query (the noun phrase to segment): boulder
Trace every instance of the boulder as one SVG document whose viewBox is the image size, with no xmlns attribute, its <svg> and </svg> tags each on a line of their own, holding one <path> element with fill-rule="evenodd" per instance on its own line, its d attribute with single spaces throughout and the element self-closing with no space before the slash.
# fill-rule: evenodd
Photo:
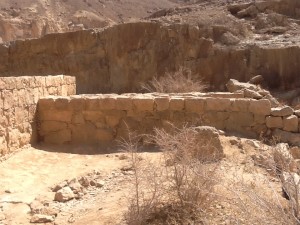
<svg viewBox="0 0 300 225">
<path fill-rule="evenodd" d="M 297 173 L 293 173 L 283 172 L 281 178 L 282 183 L 283 185 L 283 189 L 286 193 L 292 202 L 293 205 L 297 204 L 296 199 L 299 199 L 300 197 L 300 177 Z"/>
<path fill-rule="evenodd" d="M 73 192 L 70 187 L 65 187 L 56 192 L 54 199 L 54 201 L 62 202 L 66 202 L 74 198 L 75 196 Z"/>
<path fill-rule="evenodd" d="M 282 106 L 284 107 L 280 107 L 272 108 L 271 111 L 271 115 L 274 116 L 288 116 L 293 115 L 294 111 L 290 106 Z"/>
<path fill-rule="evenodd" d="M 227 88 L 229 92 L 235 92 L 239 90 L 245 89 L 254 90 L 258 90 L 258 87 L 255 85 L 248 83 L 243 83 L 238 81 L 234 79 L 230 79 L 226 85 Z"/>
<path fill-rule="evenodd" d="M 207 126 L 201 126 L 193 128 L 195 132 L 196 130 L 196 142 L 197 150 L 195 151 L 199 151 L 195 154 L 206 160 L 211 161 L 218 160 L 224 157 L 224 152 L 223 147 L 221 143 L 218 130 L 216 128 Z"/>
<path fill-rule="evenodd" d="M 290 115 L 292 116 L 289 116 L 283 119 L 283 130 L 293 132 L 298 132 L 298 117 L 294 115 Z"/>
<path fill-rule="evenodd" d="M 237 15 L 239 18 L 248 17 L 255 17 L 257 16 L 259 12 L 255 5 L 250 5 L 249 7 L 238 12 Z"/>
</svg>

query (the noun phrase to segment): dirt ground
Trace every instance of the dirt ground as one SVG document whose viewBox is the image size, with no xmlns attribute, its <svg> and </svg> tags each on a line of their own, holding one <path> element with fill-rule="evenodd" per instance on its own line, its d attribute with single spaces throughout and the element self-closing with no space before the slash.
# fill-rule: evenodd
<svg viewBox="0 0 300 225">
<path fill-rule="evenodd" d="M 130 161 L 128 156 L 124 153 L 98 154 L 85 154 L 83 153 L 91 150 L 82 148 L 70 149 L 66 147 L 57 147 L 55 152 L 52 148 L 29 148 L 13 155 L 6 160 L 0 163 L 0 179 L 1 183 L 0 190 L 0 225 L 20 225 L 30 224 L 32 205 L 36 202 L 41 202 L 46 203 L 57 210 L 57 216 L 54 222 L 44 224 L 54 224 L 59 225 L 70 224 L 74 224 L 78 225 L 85 224 L 93 225 L 124 224 L 124 220 L 123 215 L 128 206 L 129 197 L 132 192 L 132 171 L 130 171 Z M 268 147 L 255 140 L 241 139 L 236 137 L 222 136 L 221 139 L 226 157 L 219 163 L 219 167 L 225 176 L 220 180 L 219 187 L 220 195 L 232 195 L 234 194 L 223 190 L 230 186 L 230 183 L 233 178 L 246 179 L 256 176 L 262 176 L 271 181 L 279 196 L 281 196 L 281 190 L 280 181 L 271 177 L 267 171 L 255 165 L 252 159 L 252 155 L 258 155 Z M 74 199 L 65 203 L 53 202 L 55 192 L 50 189 L 65 180 L 71 180 L 75 177 L 97 174 L 97 177 L 101 179 L 103 184 L 101 187 L 88 187 L 84 196 L 78 199 Z M 233 204 L 225 201 L 218 201 L 211 208 L 210 218 L 208 218 L 207 224 L 235 224 L 230 222 L 233 217 L 237 216 Z M 142 159 L 158 160 L 162 153 L 158 152 L 145 152 L 141 153 Z M 66 151 L 73 152 L 79 152 L 83 154 L 65 153 Z M 269 187 L 261 182 L 262 189 Z M 242 218 L 243 214 L 238 216 Z"/>
</svg>

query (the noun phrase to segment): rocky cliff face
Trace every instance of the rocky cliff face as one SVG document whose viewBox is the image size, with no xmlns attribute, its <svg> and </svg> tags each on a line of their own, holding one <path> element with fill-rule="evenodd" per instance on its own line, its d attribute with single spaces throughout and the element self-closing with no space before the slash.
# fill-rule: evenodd
<svg viewBox="0 0 300 225">
<path fill-rule="evenodd" d="M 148 80 L 156 75 L 161 76 L 167 71 L 173 71 L 183 65 L 189 67 L 197 74 L 208 82 L 213 90 L 225 90 L 224 85 L 229 78 L 234 78 L 244 82 L 256 74 L 263 74 L 271 88 L 289 88 L 300 85 L 297 77 L 300 66 L 300 49 L 298 45 L 292 44 L 284 47 L 275 45 L 243 44 L 228 46 L 217 43 L 212 37 L 208 37 L 205 32 L 197 27 L 188 25 L 165 25 L 153 22 L 140 22 L 119 25 L 103 30 L 90 30 L 59 34 L 51 34 L 39 39 L 13 42 L 7 45 L 0 45 L 0 76 L 22 75 L 65 74 L 76 76 L 78 93 L 100 93 L 115 92 L 119 93 L 139 91 L 140 83 Z"/>
</svg>

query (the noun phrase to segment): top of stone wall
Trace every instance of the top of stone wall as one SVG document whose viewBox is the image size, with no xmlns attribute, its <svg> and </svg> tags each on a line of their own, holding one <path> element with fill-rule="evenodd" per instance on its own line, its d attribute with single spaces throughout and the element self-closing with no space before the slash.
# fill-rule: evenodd
<svg viewBox="0 0 300 225">
<path fill-rule="evenodd" d="M 43 86 L 48 87 L 64 85 L 68 84 L 72 85 L 76 83 L 76 78 L 72 76 L 64 75 L 50 75 L 48 76 L 26 76 L 6 77 L 0 77 L 0 91 L 3 90 L 11 90 L 15 89 L 32 88 L 39 87 Z"/>
</svg>

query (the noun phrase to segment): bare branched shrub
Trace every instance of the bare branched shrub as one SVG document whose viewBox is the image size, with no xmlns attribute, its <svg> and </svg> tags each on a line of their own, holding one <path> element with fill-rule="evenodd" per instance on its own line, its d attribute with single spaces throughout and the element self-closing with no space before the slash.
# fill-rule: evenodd
<svg viewBox="0 0 300 225">
<path fill-rule="evenodd" d="M 183 224 L 200 223 L 205 216 L 206 211 L 215 199 L 214 191 L 214 187 L 217 182 L 217 165 L 200 159 L 193 154 L 190 154 L 188 150 L 182 151 L 185 148 L 195 149 L 194 134 L 194 130 L 184 127 L 177 130 L 171 134 L 159 129 L 155 129 L 155 134 L 151 137 L 155 143 L 159 146 L 162 151 L 162 155 L 160 162 L 152 163 L 146 160 L 138 161 L 137 156 L 139 154 L 137 145 L 129 140 L 123 146 L 124 150 L 129 149 L 132 155 L 131 159 L 134 172 L 134 186 L 135 194 L 132 196 L 128 210 L 125 216 L 128 225 L 156 224 Z M 176 147 L 175 139 L 182 136 L 181 143 L 181 147 Z"/>
<path fill-rule="evenodd" d="M 149 92 L 171 93 L 176 93 L 197 92 L 203 92 L 207 87 L 207 85 L 200 79 L 195 79 L 192 75 L 192 74 L 191 70 L 187 68 L 181 67 L 179 70 L 173 73 L 167 73 L 163 76 L 158 78 L 154 77 L 152 80 L 147 83 L 142 85 L 142 89 L 143 89 Z"/>
</svg>

